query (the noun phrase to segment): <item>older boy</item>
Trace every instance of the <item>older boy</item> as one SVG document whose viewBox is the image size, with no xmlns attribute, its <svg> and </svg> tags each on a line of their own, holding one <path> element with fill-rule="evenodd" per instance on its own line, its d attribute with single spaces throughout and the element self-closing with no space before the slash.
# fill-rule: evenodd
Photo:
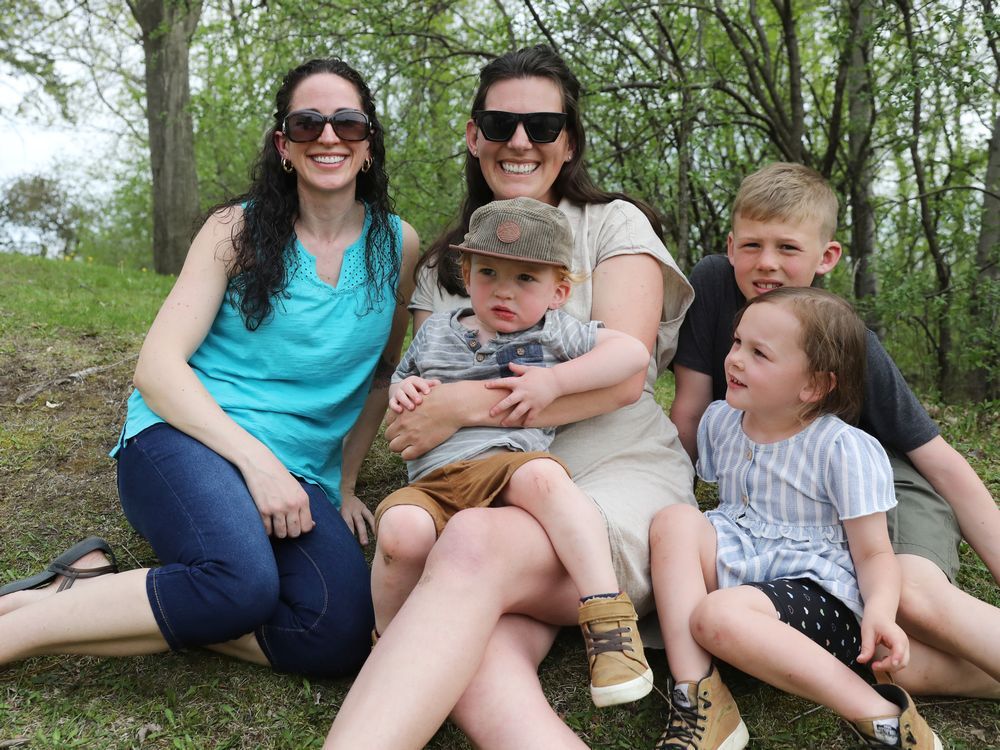
<svg viewBox="0 0 1000 750">
<path fill-rule="evenodd" d="M 859 426 L 880 441 L 891 458 L 898 505 L 888 516 L 890 534 L 903 571 L 903 587 L 897 619 L 911 637 L 911 666 L 897 675 L 898 682 L 911 693 L 1000 698 L 1000 611 L 953 586 L 959 565 L 958 547 L 963 535 L 984 561 L 995 579 L 1000 583 L 1000 509 L 973 469 L 943 438 L 876 337 L 868 331 L 865 399 Z M 733 316 L 746 300 L 782 286 L 810 286 L 815 278 L 832 270 L 841 257 L 841 246 L 833 240 L 838 210 L 837 197 L 817 172 L 798 164 L 774 163 L 745 178 L 734 201 L 726 254 L 704 257 L 689 275 L 697 296 L 683 324 L 673 366 L 677 393 L 669 413 L 692 460 L 697 458 L 696 434 L 699 420 L 710 402 L 725 397 L 724 358 L 731 345 Z M 651 530 L 652 556 L 656 557 L 657 521 Z"/>
</svg>

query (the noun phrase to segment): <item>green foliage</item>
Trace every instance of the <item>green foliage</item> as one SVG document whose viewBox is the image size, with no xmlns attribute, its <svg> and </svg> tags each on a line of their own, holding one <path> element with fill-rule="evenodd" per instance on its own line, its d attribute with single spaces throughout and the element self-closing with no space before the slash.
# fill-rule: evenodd
<svg viewBox="0 0 1000 750">
<path fill-rule="evenodd" d="M 0 190 L 0 250 L 13 250 L 43 256 L 72 257 L 76 254 L 81 237 L 80 233 L 86 229 L 91 217 L 81 201 L 64 191 L 64 187 L 52 178 L 41 175 L 26 175 L 8 181 Z"/>
<path fill-rule="evenodd" d="M 846 257 L 827 284 L 850 298 L 860 269 L 852 260 L 850 191 L 858 179 L 850 164 L 849 137 L 865 138 L 876 220 L 872 265 L 876 296 L 857 300 L 915 381 L 953 398 L 961 395 L 963 383 L 1000 379 L 1000 356 L 981 314 L 997 293 L 976 262 L 989 137 L 1000 102 L 996 13 L 991 3 L 861 3 L 865 19 L 852 26 L 849 3 L 626 3 L 619 0 L 509 5 L 458 0 L 424 4 L 401 0 L 359 5 L 341 0 L 207 0 L 192 47 L 191 68 L 199 190 L 203 208 L 244 191 L 282 73 L 309 56 L 340 55 L 362 71 L 373 89 L 385 127 L 392 191 L 399 213 L 416 227 L 426 245 L 454 218 L 463 189 L 464 131 L 478 70 L 493 55 L 527 44 L 550 41 L 564 55 L 583 83 L 589 167 L 602 187 L 625 190 L 649 201 L 664 215 L 668 245 L 686 270 L 707 253 L 723 251 L 729 226 L 728 208 L 740 180 L 767 160 L 801 160 L 827 175 L 842 199 L 840 240 Z M 94 223 L 79 230 L 81 254 L 138 267 L 149 259 L 150 221 L 142 80 L 133 22 L 117 3 L 53 0 L 36 9 L 42 15 L 11 34 L 39 54 L 33 60 L 81 59 L 88 75 L 53 77 L 75 112 L 112 111 L 120 135 L 113 194 L 93 201 Z M 871 106 L 870 122 L 850 119 L 847 63 L 859 39 L 870 45 L 860 71 L 862 96 Z M 17 0 L 19 9 L 40 4 Z"/>
</svg>

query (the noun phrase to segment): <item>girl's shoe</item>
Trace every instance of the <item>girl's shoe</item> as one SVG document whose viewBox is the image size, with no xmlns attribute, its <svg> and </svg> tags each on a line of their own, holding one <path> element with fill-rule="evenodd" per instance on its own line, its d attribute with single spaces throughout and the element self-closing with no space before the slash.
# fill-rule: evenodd
<svg viewBox="0 0 1000 750">
<path fill-rule="evenodd" d="M 670 697 L 670 714 L 667 727 L 656 745 L 654 750 L 741 750 L 749 743 L 749 735 L 731 693 L 722 681 L 717 668 L 713 665 L 710 674 L 697 683 L 688 683 L 688 691 L 673 686 Z"/>
<path fill-rule="evenodd" d="M 851 722 L 869 748 L 883 750 L 887 747 L 896 747 L 908 750 L 942 750 L 942 744 L 936 735 L 917 711 L 909 695 L 901 688 L 893 684 L 877 684 L 872 686 L 882 697 L 900 707 L 899 726 L 897 736 L 893 737 L 885 728 L 876 726 L 880 718 L 894 718 L 892 717 L 878 717 Z"/>
</svg>

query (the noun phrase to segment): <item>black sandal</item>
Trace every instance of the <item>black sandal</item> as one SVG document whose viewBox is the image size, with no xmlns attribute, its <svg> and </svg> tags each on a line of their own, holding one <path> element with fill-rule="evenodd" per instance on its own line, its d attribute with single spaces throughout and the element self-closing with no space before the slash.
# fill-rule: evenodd
<svg viewBox="0 0 1000 750">
<path fill-rule="evenodd" d="M 42 571 L 31 576 L 11 582 L 0 588 L 0 596 L 20 591 L 40 588 L 48 584 L 57 576 L 63 576 L 64 579 L 57 590 L 59 592 L 69 589 L 78 579 L 92 578 L 111 573 L 119 573 L 116 558 L 108 542 L 99 537 L 93 536 L 81 541 L 58 556 Z M 110 564 L 94 568 L 82 569 L 71 567 L 73 563 L 92 551 L 101 551 L 110 558 Z"/>
</svg>

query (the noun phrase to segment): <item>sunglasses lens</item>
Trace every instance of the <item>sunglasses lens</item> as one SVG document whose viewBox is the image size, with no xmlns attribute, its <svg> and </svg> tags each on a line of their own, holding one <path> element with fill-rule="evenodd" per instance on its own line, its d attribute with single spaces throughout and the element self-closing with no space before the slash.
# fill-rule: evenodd
<svg viewBox="0 0 1000 750">
<path fill-rule="evenodd" d="M 480 111 L 476 120 L 479 129 L 487 140 L 501 142 L 508 141 L 513 137 L 519 122 L 523 122 L 528 139 L 536 143 L 551 143 L 557 139 L 566 122 L 566 115 L 562 113 L 540 113 L 520 114 L 501 111 Z"/>
<path fill-rule="evenodd" d="M 533 113 L 524 118 L 525 131 L 532 141 L 538 143 L 551 143 L 557 139 L 565 124 L 566 115 L 562 113 Z"/>
<path fill-rule="evenodd" d="M 335 133 L 341 140 L 356 141 L 365 140 L 369 134 L 369 122 L 364 113 L 356 111 L 341 111 L 334 114 L 332 122 Z"/>
<path fill-rule="evenodd" d="M 325 119 L 317 113 L 311 112 L 298 112 L 287 116 L 285 123 L 285 134 L 292 142 L 308 142 L 319 138 L 325 125 Z"/>
<path fill-rule="evenodd" d="M 480 113 L 477 124 L 485 138 L 490 141 L 508 141 L 514 135 L 518 122 L 517 116 L 512 113 L 500 111 L 488 111 Z"/>
</svg>

